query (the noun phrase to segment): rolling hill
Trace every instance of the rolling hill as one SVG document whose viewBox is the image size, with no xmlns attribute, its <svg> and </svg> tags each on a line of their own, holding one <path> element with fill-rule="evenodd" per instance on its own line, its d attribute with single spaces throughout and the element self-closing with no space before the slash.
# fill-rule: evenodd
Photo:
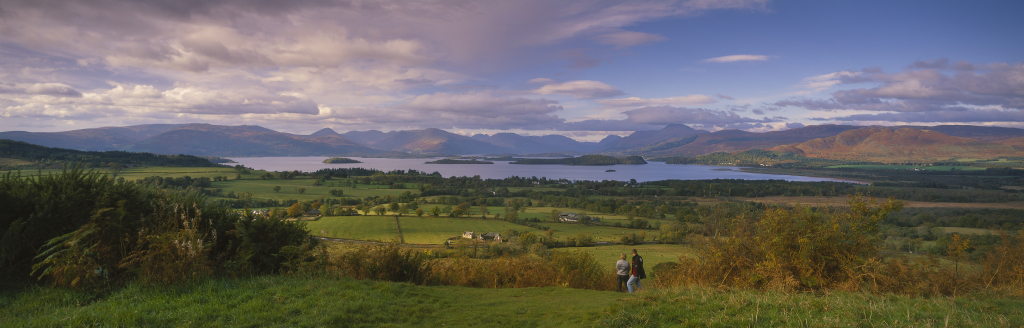
<svg viewBox="0 0 1024 328">
<path fill-rule="evenodd" d="M 151 124 L 122 127 L 106 127 L 57 132 L 36 132 L 16 131 L 0 132 L 0 139 L 6 139 L 20 141 L 50 147 L 91 151 L 119 150 L 132 144 L 179 127 L 187 125 L 188 124 Z"/>
<path fill-rule="evenodd" d="M 370 154 L 382 153 L 382 151 L 357 144 L 339 135 L 323 134 L 319 136 L 301 136 L 278 132 L 258 126 L 225 126 L 196 124 L 179 127 L 128 146 L 125 150 L 167 154 L 179 154 L 229 156 L 306 156 L 325 155 Z"/>
<path fill-rule="evenodd" d="M 845 131 L 862 128 L 856 126 L 834 125 L 816 125 L 782 131 L 776 131 L 761 133 L 756 133 L 737 130 L 724 130 L 711 133 L 694 134 L 660 141 L 655 143 L 637 147 L 623 151 L 621 153 L 668 157 L 679 156 L 696 156 L 718 152 L 735 152 L 753 149 L 764 149 L 782 145 L 799 143 L 818 138 L 833 136 Z"/>
<path fill-rule="evenodd" d="M 992 158 L 1000 156 L 1021 156 L 1020 152 L 1011 146 L 966 138 L 951 136 L 936 131 L 907 128 L 876 128 L 845 131 L 835 136 L 816 139 L 801 143 L 775 147 L 768 150 L 797 154 L 809 157 L 843 160 L 862 160 L 886 163 L 932 162 L 961 158 Z"/>
</svg>

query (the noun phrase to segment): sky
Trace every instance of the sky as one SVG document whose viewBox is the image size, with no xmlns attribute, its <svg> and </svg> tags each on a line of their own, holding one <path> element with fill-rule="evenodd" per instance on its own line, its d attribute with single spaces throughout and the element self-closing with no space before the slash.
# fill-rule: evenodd
<svg viewBox="0 0 1024 328">
<path fill-rule="evenodd" d="M 961 124 L 1024 127 L 1024 1 L 772 1 L 766 0 L 602 1 L 518 0 L 513 1 L 273 0 L 0 0 L 0 131 L 50 132 L 100 127 L 163 123 L 205 123 L 225 125 L 258 125 L 287 133 L 308 134 L 326 127 L 339 132 L 374 130 L 386 131 L 437 128 L 461 134 L 512 132 L 528 135 L 561 134 L 584 142 L 678 123 L 710 131 L 733 129 L 760 132 L 823 124 L 880 125 L 926 125 Z"/>
</svg>

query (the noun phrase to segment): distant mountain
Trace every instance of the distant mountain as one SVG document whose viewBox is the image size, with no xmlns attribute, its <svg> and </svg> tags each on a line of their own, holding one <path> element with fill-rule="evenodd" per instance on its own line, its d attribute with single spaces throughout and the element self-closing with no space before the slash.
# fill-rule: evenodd
<svg viewBox="0 0 1024 328">
<path fill-rule="evenodd" d="M 340 135 L 345 138 L 364 145 L 371 146 L 380 141 L 388 137 L 391 132 L 387 133 L 382 132 L 377 130 L 371 130 L 367 131 L 350 131 Z"/>
<path fill-rule="evenodd" d="M 688 126 L 680 124 L 671 124 L 660 130 L 654 131 L 638 131 L 628 136 L 618 140 L 611 142 L 599 150 L 602 152 L 626 151 L 632 149 L 651 145 L 670 140 L 677 139 L 691 135 L 709 133 L 706 131 L 693 129 Z"/>
<path fill-rule="evenodd" d="M 7 139 L 25 142 L 42 146 L 89 151 L 119 150 L 134 143 L 188 124 L 150 124 L 122 127 L 107 127 L 75 130 L 60 132 L 34 132 L 18 131 L 0 132 L 0 139 Z"/>
<path fill-rule="evenodd" d="M 329 136 L 335 135 L 339 135 L 337 132 L 330 128 L 324 128 L 322 129 L 317 131 L 311 134 L 310 133 L 310 137 Z"/>
<path fill-rule="evenodd" d="M 148 153 L 139 153 L 119 151 L 84 151 L 42 146 L 19 141 L 7 140 L 0 140 L 0 159 L 17 160 L 8 167 L 0 165 L 5 171 L 18 167 L 59 168 L 65 165 L 73 166 L 83 163 L 89 167 L 108 167 L 110 162 L 122 165 L 170 166 L 189 167 L 208 167 L 217 165 L 204 158 L 187 155 L 159 155 Z"/>
<path fill-rule="evenodd" d="M 515 149 L 500 146 L 477 140 L 472 138 L 451 133 L 440 129 L 430 128 L 430 129 L 406 131 L 395 131 L 388 133 L 386 138 L 371 145 L 377 148 L 387 150 L 403 152 L 445 154 L 488 154 L 517 153 Z"/>
<path fill-rule="evenodd" d="M 278 132 L 258 126 L 234 126 L 200 125 L 196 124 L 180 127 L 146 139 L 129 146 L 126 150 L 166 154 L 180 154 L 226 156 L 305 156 L 328 155 L 365 154 L 383 153 L 382 151 L 357 144 L 338 135 L 322 134 L 318 136 L 301 136 Z"/>
<path fill-rule="evenodd" d="M 943 125 L 939 126 L 924 127 L 910 126 L 905 127 L 936 131 L 951 136 L 967 138 L 984 141 L 997 141 L 1020 137 L 1024 137 L 1024 129 L 1015 128 L 984 126 L 956 125 Z"/>
<path fill-rule="evenodd" d="M 524 136 L 513 133 L 498 133 L 491 136 L 480 134 L 471 137 L 475 140 L 486 142 L 491 144 L 516 150 L 516 153 L 523 154 L 533 154 L 563 152 L 580 152 L 585 153 L 593 151 L 600 147 L 597 143 L 589 142 L 580 142 L 564 136 L 558 135 L 534 136 Z"/>
<path fill-rule="evenodd" d="M 792 153 L 809 157 L 843 160 L 861 160 L 888 163 L 915 162 L 929 162 L 942 161 L 957 158 L 992 158 L 1000 156 L 1020 156 L 1020 152 L 1010 146 L 971 139 L 951 136 L 935 131 L 910 128 L 880 128 L 879 127 L 847 131 L 831 137 L 815 139 L 802 143 L 775 147 L 768 150 Z"/>
<path fill-rule="evenodd" d="M 724 130 L 711 133 L 701 134 L 666 140 L 657 143 L 628 150 L 629 153 L 642 153 L 649 156 L 669 157 L 676 156 L 696 156 L 719 152 L 735 152 L 753 149 L 764 149 L 784 145 L 805 142 L 813 139 L 834 136 L 846 131 L 863 128 L 857 126 L 835 125 L 816 125 L 786 130 L 761 133 L 756 133 L 737 130 Z"/>
</svg>

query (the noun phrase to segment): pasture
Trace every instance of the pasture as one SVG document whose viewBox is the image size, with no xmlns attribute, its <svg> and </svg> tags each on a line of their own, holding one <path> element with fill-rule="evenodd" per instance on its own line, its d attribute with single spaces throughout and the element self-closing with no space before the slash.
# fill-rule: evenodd
<svg viewBox="0 0 1024 328">
<path fill-rule="evenodd" d="M 489 220 L 462 218 L 440 217 L 426 217 L 404 216 L 399 218 L 405 242 L 411 244 L 442 244 L 448 237 L 460 236 L 466 231 L 472 231 L 478 233 L 484 233 L 493 232 L 502 233 L 507 230 L 528 231 L 537 234 L 543 233 L 536 229 L 498 220 Z"/>
<path fill-rule="evenodd" d="M 316 221 L 312 221 L 306 222 L 306 225 L 312 235 L 345 239 L 390 241 L 398 239 L 397 229 L 393 216 L 341 216 L 339 217 L 324 217 Z"/>
</svg>

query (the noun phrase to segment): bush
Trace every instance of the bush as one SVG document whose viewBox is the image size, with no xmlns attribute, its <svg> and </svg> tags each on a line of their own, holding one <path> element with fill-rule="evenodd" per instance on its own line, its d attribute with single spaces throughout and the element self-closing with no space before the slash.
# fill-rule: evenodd
<svg viewBox="0 0 1024 328">
<path fill-rule="evenodd" d="M 115 284 L 138 277 L 157 283 L 171 283 L 221 273 L 278 273 L 282 268 L 280 252 L 283 247 L 306 245 L 306 249 L 314 249 L 316 243 L 310 239 L 303 225 L 249 216 L 243 217 L 227 209 L 210 205 L 202 194 L 194 193 L 184 194 L 146 189 L 131 183 L 117 183 L 100 174 L 75 167 L 60 173 L 23 178 L 9 173 L 0 179 L 0 201 L 7 207 L 0 214 L 0 250 L 0 266 L 7 281 L 28 280 L 32 275 L 56 285 L 75 287 L 88 287 Z"/>
<path fill-rule="evenodd" d="M 902 208 L 902 202 L 891 200 L 881 204 L 858 197 L 851 197 L 848 208 L 839 209 L 825 208 L 816 209 L 802 207 L 786 208 L 777 207 L 769 208 L 751 220 L 742 216 L 734 221 L 728 238 L 706 238 L 699 246 L 699 259 L 684 258 L 673 283 L 722 285 L 734 287 L 792 290 L 841 289 L 859 289 L 859 283 L 869 278 L 870 259 L 877 254 L 879 221 L 889 214 Z"/>
</svg>

